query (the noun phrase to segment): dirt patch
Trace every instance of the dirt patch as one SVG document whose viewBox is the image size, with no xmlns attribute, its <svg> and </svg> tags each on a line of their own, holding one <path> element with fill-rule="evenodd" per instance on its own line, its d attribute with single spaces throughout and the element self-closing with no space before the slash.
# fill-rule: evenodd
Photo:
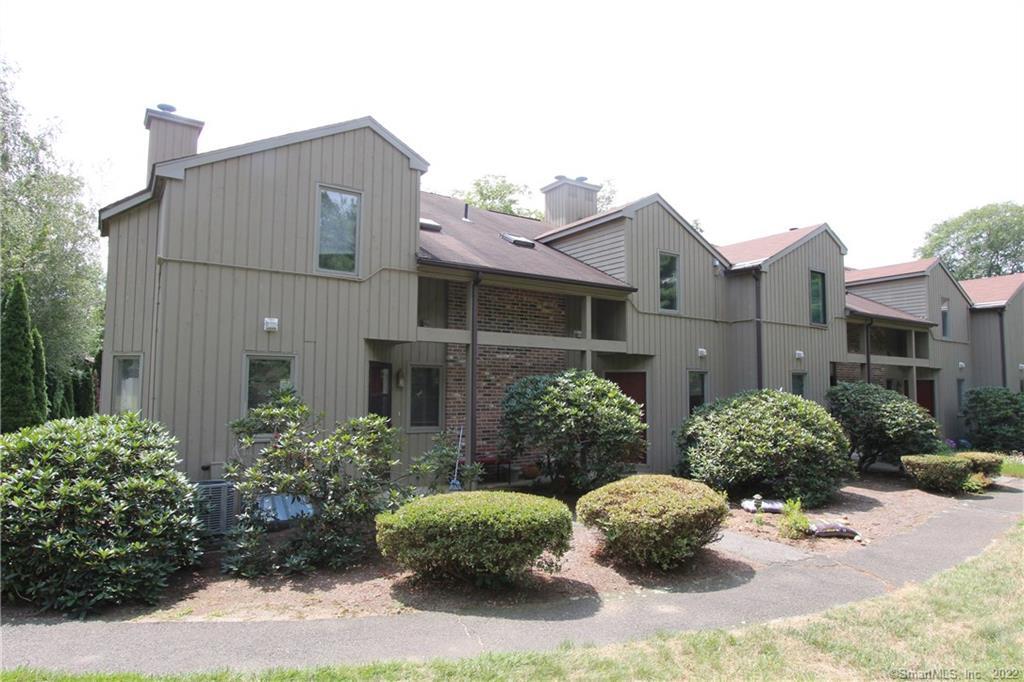
<svg viewBox="0 0 1024 682">
<path fill-rule="evenodd" d="M 603 601 L 624 594 L 649 590 L 680 591 L 712 591 L 731 588 L 751 579 L 759 565 L 712 547 L 703 549 L 690 563 L 673 572 L 647 571 L 614 566 L 600 557 L 600 535 L 575 523 L 572 548 L 563 559 L 560 573 L 531 572 L 517 588 L 502 590 L 485 589 L 423 581 L 381 557 L 341 572 L 322 571 L 310 576 L 289 578 L 275 577 L 249 581 L 220 575 L 218 555 L 207 555 L 202 566 L 174 575 L 157 605 L 115 608 L 92 618 L 115 621 L 229 621 L 339 618 L 394 614 L 411 611 L 486 612 L 560 600 L 573 600 L 577 610 L 598 609 Z M 843 489 L 828 506 L 808 512 L 812 521 L 843 519 L 870 541 L 907 532 L 937 512 L 954 505 L 956 499 L 920 492 L 899 478 L 869 475 Z M 759 527 L 753 516 L 737 508 L 732 511 L 725 525 L 730 530 L 792 545 L 809 552 L 843 552 L 862 545 L 846 540 L 831 539 L 787 540 L 777 536 L 778 515 L 765 514 Z M 17 605 L 3 604 L 3 622 L 52 622 L 62 618 Z"/>
<path fill-rule="evenodd" d="M 869 474 L 843 488 L 825 506 L 805 512 L 812 523 L 840 522 L 853 528 L 869 543 L 884 538 L 909 532 L 935 514 L 956 504 L 956 498 L 926 492 L 912 487 L 907 480 L 894 475 Z M 849 539 L 823 538 L 789 539 L 781 537 L 777 530 L 782 515 L 762 514 L 759 523 L 754 515 L 743 510 L 737 505 L 731 505 L 730 515 L 724 526 L 730 530 L 768 540 L 785 543 L 809 552 L 830 554 L 865 546 Z"/>
</svg>

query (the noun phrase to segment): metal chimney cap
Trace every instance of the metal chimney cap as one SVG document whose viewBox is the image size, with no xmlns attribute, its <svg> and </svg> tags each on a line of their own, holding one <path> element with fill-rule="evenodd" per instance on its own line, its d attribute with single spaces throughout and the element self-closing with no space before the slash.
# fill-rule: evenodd
<svg viewBox="0 0 1024 682">
<path fill-rule="evenodd" d="M 157 109 L 164 112 L 169 113 L 173 113 L 176 111 L 176 107 L 170 104 L 165 103 L 157 104 Z"/>
</svg>

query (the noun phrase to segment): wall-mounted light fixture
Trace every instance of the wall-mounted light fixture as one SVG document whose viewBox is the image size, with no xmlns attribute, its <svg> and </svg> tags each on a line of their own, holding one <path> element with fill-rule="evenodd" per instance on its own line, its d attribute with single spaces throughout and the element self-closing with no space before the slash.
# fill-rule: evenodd
<svg viewBox="0 0 1024 682">
<path fill-rule="evenodd" d="M 263 319 L 263 330 L 266 332 L 275 332 L 279 331 L 279 318 L 273 317 L 267 317 Z"/>
<path fill-rule="evenodd" d="M 798 360 L 803 360 L 805 356 L 804 352 L 801 350 L 796 350 L 794 354 L 795 359 Z"/>
<path fill-rule="evenodd" d="M 966 368 L 966 363 L 962 361 L 961 361 L 959 362 L 958 363 L 958 369 L 963 370 Z"/>
<path fill-rule="evenodd" d="M 1018 367 L 1019 371 L 1024 372 L 1024 363 L 1022 363 L 1018 365 Z"/>
<path fill-rule="evenodd" d="M 698 358 L 703 358 L 707 357 L 708 351 L 704 348 L 698 348 L 697 350 L 697 354 Z"/>
<path fill-rule="evenodd" d="M 396 371 L 395 375 L 395 379 L 396 387 L 400 389 L 405 387 L 405 375 L 404 370 L 400 368 Z"/>
</svg>

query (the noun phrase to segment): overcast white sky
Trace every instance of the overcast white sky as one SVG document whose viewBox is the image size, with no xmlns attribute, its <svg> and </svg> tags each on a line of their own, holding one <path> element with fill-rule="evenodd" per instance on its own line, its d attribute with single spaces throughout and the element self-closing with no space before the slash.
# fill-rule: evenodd
<svg viewBox="0 0 1024 682">
<path fill-rule="evenodd" d="M 144 108 L 160 102 L 174 103 L 180 114 L 206 121 L 200 151 L 371 114 L 432 163 L 422 188 L 447 193 L 491 172 L 537 189 L 558 174 L 614 180 L 620 202 L 659 192 L 686 217 L 699 220 L 713 243 L 727 243 L 827 220 L 849 246 L 848 264 L 858 268 L 909 259 L 931 224 L 989 202 L 1024 201 L 1024 2 L 637 2 L 360 2 L 81 2 L 0 0 L 0 54 L 18 68 L 15 93 L 36 124 L 59 123 L 59 151 L 86 178 L 95 203 L 104 204 L 141 189 L 145 172 Z"/>
</svg>

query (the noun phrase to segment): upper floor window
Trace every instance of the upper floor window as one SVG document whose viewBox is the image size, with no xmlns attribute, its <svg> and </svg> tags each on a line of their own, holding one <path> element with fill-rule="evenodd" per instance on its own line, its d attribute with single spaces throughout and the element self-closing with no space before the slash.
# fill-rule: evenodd
<svg viewBox="0 0 1024 682">
<path fill-rule="evenodd" d="M 679 276 L 678 269 L 678 255 L 662 252 L 659 257 L 660 265 L 659 277 L 660 285 L 660 309 L 664 311 L 679 311 L 678 285 Z"/>
<path fill-rule="evenodd" d="M 319 187 L 318 238 L 318 267 L 323 270 L 346 273 L 355 273 L 360 209 L 360 198 L 357 194 L 327 187 Z"/>
<path fill-rule="evenodd" d="M 112 412 L 117 413 L 132 411 L 139 411 L 141 407 L 141 356 L 137 355 L 114 356 L 114 365 L 113 370 L 114 374 L 112 394 Z"/>
<path fill-rule="evenodd" d="M 825 274 L 821 272 L 811 271 L 810 276 L 810 321 L 814 324 L 826 324 L 826 293 Z"/>
<path fill-rule="evenodd" d="M 949 307 L 950 302 L 948 298 L 942 298 L 941 301 L 940 315 L 941 321 L 941 332 L 943 338 L 949 338 L 951 334 L 950 333 Z"/>
</svg>

